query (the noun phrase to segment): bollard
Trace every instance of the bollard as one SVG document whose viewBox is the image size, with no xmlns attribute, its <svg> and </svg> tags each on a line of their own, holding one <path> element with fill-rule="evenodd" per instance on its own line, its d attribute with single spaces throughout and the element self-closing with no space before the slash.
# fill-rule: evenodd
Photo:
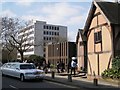
<svg viewBox="0 0 120 90">
<path fill-rule="evenodd" d="M 55 78 L 55 72 L 53 70 L 51 74 L 53 79 Z"/>
<path fill-rule="evenodd" d="M 71 74 L 68 74 L 68 81 L 71 82 L 72 82 L 72 78 Z"/>
<path fill-rule="evenodd" d="M 98 86 L 98 80 L 99 79 L 95 78 L 93 80 L 94 85 L 97 86 Z"/>
</svg>

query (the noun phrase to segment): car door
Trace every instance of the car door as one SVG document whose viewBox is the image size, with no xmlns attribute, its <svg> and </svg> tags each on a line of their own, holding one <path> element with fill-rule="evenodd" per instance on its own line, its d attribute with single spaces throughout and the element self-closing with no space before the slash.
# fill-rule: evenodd
<svg viewBox="0 0 120 90">
<path fill-rule="evenodd" d="M 9 62 L 4 69 L 5 69 L 5 73 L 6 75 L 10 75 L 11 77 L 11 71 L 10 73 L 11 69 L 11 64 Z"/>
<path fill-rule="evenodd" d="M 14 67 L 14 76 L 19 78 L 20 76 L 20 71 L 19 64 L 15 64 Z"/>
<path fill-rule="evenodd" d="M 9 69 L 10 71 L 10 75 L 16 77 L 16 71 L 14 70 L 16 70 L 15 66 L 17 65 L 15 64 L 11 64 L 11 68 Z"/>
</svg>

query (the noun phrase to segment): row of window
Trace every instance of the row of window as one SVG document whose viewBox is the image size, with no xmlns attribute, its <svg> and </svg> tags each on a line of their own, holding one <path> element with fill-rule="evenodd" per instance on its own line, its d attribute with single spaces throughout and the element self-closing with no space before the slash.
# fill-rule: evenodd
<svg viewBox="0 0 120 90">
<path fill-rule="evenodd" d="M 50 26 L 44 25 L 43 27 L 44 29 L 55 30 L 59 30 L 59 27 L 57 26 Z"/>
<path fill-rule="evenodd" d="M 27 27 L 24 29 L 20 31 L 21 32 L 19 33 L 24 32 L 26 31 L 34 28 L 34 25 L 30 25 L 32 26 Z"/>
<path fill-rule="evenodd" d="M 19 35 L 18 38 L 21 38 L 25 36 L 30 36 L 28 35 L 34 34 L 34 31 L 30 31 L 32 32 L 21 34 L 23 35 Z"/>
<path fill-rule="evenodd" d="M 45 34 L 43 35 L 58 35 L 59 37 L 59 32 L 55 32 L 47 31 L 42 32 Z"/>
<path fill-rule="evenodd" d="M 45 37 L 42 39 L 47 40 L 49 41 L 50 40 L 57 40 L 59 38 L 51 37 Z"/>
</svg>

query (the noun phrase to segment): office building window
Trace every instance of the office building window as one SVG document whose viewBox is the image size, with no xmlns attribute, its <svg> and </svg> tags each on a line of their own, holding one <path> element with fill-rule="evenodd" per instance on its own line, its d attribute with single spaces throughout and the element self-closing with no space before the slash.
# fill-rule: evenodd
<svg viewBox="0 0 120 90">
<path fill-rule="evenodd" d="M 43 28 L 46 29 L 46 26 L 44 24 Z"/>
<path fill-rule="evenodd" d="M 48 26 L 46 26 L 46 29 L 48 29 Z"/>
<path fill-rule="evenodd" d="M 49 26 L 49 29 L 51 29 L 51 26 Z"/>
<path fill-rule="evenodd" d="M 46 33 L 44 30 L 43 34 L 45 35 Z"/>
<path fill-rule="evenodd" d="M 52 25 L 52 30 L 54 30 L 54 27 Z"/>
<path fill-rule="evenodd" d="M 56 26 L 55 29 L 56 31 Z"/>
<path fill-rule="evenodd" d="M 44 40 L 46 40 L 46 37 L 43 37 Z"/>
<path fill-rule="evenodd" d="M 57 32 L 58 37 L 59 36 L 59 32 Z"/>
<path fill-rule="evenodd" d="M 59 27 L 57 27 L 57 30 L 59 30 Z"/>
</svg>

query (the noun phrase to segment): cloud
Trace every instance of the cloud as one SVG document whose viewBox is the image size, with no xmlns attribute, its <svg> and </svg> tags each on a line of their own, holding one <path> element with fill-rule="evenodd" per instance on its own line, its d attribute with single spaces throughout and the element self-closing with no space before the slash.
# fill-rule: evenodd
<svg viewBox="0 0 120 90">
<path fill-rule="evenodd" d="M 36 1 L 34 0 L 17 0 L 15 1 L 17 5 L 25 6 L 29 6 L 34 2 Z"/>
<path fill-rule="evenodd" d="M 4 11 L 1 12 L 3 13 L 0 13 L 1 18 L 2 17 L 5 16 L 12 17 L 16 17 L 17 15 L 10 10 L 8 9 Z"/>
<path fill-rule="evenodd" d="M 73 5 L 72 3 L 72 5 L 69 3 L 51 3 L 53 4 L 48 4 L 44 5 L 41 7 L 33 11 L 29 11 L 27 14 L 29 15 L 24 15 L 20 18 L 27 20 L 31 20 L 30 19 L 36 20 L 45 21 L 50 24 L 57 24 L 68 26 L 68 36 L 69 40 L 74 41 L 75 41 L 75 38 L 78 28 L 80 28 L 80 26 L 82 26 L 84 21 L 86 20 L 84 20 L 86 16 L 85 14 L 86 14 L 85 10 L 87 10 L 79 5 Z M 71 27 L 75 26 L 74 27 L 74 28 Z"/>
<path fill-rule="evenodd" d="M 34 2 L 91 2 L 92 0 L 32 0 L 32 1 L 34 1 Z M 2 2 L 16 2 L 17 1 L 23 2 L 26 1 L 29 2 L 29 0 L 1 0 Z M 31 1 L 31 0 L 30 0 Z"/>
</svg>

